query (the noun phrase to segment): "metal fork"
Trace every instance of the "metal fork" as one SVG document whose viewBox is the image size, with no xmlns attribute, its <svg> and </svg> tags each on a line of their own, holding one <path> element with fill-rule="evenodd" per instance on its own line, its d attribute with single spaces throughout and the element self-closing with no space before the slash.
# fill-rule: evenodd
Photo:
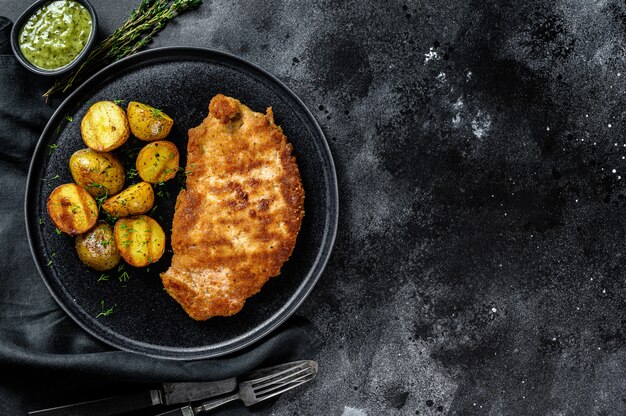
<svg viewBox="0 0 626 416">
<path fill-rule="evenodd" d="M 186 406 L 169 412 L 163 413 L 157 416 L 183 415 L 181 416 L 194 416 L 199 413 L 208 411 L 235 400 L 242 400 L 246 406 L 250 406 L 283 393 L 314 379 L 318 371 L 318 366 L 317 362 L 310 360 L 294 362 L 294 364 L 280 371 L 268 371 L 268 375 L 256 374 L 254 379 L 240 382 L 236 393 L 224 397 L 211 400 L 196 406 Z"/>
<path fill-rule="evenodd" d="M 318 364 L 314 361 L 307 360 L 282 371 L 270 375 L 239 383 L 239 391 L 226 397 L 205 402 L 193 409 L 195 413 L 205 412 L 209 410 L 214 409 L 226 403 L 236 400 L 242 400 L 245 405 L 249 406 L 283 393 L 314 379 L 318 371 Z"/>
</svg>

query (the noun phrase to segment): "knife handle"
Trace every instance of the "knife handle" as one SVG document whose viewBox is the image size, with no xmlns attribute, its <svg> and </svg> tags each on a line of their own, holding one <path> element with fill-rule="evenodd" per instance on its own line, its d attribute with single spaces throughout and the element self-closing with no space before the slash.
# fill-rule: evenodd
<svg viewBox="0 0 626 416">
<path fill-rule="evenodd" d="M 97 400 L 84 402 L 51 408 L 32 411 L 27 414 L 30 416 L 108 416 L 145 408 L 163 403 L 160 390 L 151 390 L 151 391 L 111 397 Z"/>
</svg>

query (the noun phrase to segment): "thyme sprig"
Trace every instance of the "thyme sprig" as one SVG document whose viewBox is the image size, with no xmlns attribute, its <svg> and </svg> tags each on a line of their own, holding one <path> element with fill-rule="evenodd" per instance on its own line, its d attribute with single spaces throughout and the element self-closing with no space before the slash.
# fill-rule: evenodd
<svg viewBox="0 0 626 416">
<path fill-rule="evenodd" d="M 57 80 L 53 86 L 42 95 L 46 100 L 56 93 L 68 91 L 74 84 L 83 80 L 92 73 L 110 63 L 135 53 L 146 46 L 158 32 L 162 30 L 170 20 L 187 11 L 196 8 L 202 4 L 202 0 L 142 0 L 137 9 L 133 10 L 128 20 L 114 32 L 93 48 L 83 63 Z"/>
</svg>

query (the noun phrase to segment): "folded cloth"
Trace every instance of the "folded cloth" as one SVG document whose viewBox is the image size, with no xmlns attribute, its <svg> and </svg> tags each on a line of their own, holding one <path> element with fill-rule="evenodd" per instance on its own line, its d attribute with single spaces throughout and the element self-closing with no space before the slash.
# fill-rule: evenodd
<svg viewBox="0 0 626 416">
<path fill-rule="evenodd" d="M 257 343 L 235 354 L 213 359 L 186 361 L 164 360 L 114 349 L 89 335 L 64 313 L 52 298 L 39 275 L 31 256 L 26 235 L 23 206 L 26 178 L 30 158 L 40 134 L 54 110 L 55 103 L 47 104 L 40 97 L 51 83 L 50 79 L 33 75 L 22 67 L 11 53 L 9 45 L 10 21 L 0 16 L 0 185 L 0 345 L 0 415 L 21 415 L 33 410 L 150 389 L 156 383 L 167 381 L 186 381 L 217 380 L 242 374 L 255 368 L 292 360 L 313 358 L 321 343 L 319 335 L 313 326 L 303 318 L 292 317 L 280 328 Z M 240 403 L 224 407 L 219 414 L 261 414 L 267 411 L 271 403 L 247 409 Z M 136 415 L 155 415 L 161 408 L 132 413 Z"/>
</svg>

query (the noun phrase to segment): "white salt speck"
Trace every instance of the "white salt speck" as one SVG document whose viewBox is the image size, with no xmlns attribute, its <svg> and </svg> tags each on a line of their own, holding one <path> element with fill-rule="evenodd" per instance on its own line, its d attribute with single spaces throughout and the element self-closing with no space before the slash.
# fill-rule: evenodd
<svg viewBox="0 0 626 416">
<path fill-rule="evenodd" d="M 602 293 L 605 294 L 606 294 L 606 289 L 603 289 Z"/>
<path fill-rule="evenodd" d="M 609 122 L 608 127 L 609 128 L 613 127 L 612 126 Z"/>
<path fill-rule="evenodd" d="M 618 72 L 617 75 L 619 78 L 621 75 L 621 73 Z"/>
<path fill-rule="evenodd" d="M 429 52 L 423 55 L 425 55 L 424 65 L 430 61 L 435 60 L 439 60 L 440 58 L 439 54 L 435 51 L 433 47 L 430 47 Z"/>
<path fill-rule="evenodd" d="M 617 178 L 619 180 L 621 180 L 621 176 L 618 175 Z"/>
<path fill-rule="evenodd" d="M 549 131 L 550 131 L 550 127 L 546 127 L 546 130 Z"/>
<path fill-rule="evenodd" d="M 577 199 L 575 201 L 577 204 L 579 200 Z"/>
<path fill-rule="evenodd" d="M 475 136 L 479 139 L 481 139 L 489 133 L 492 124 L 492 120 L 491 115 L 484 113 L 479 110 L 474 118 L 471 123 L 472 131 Z"/>
<path fill-rule="evenodd" d="M 616 173 L 616 169 L 612 169 L 612 173 Z"/>
<path fill-rule="evenodd" d="M 494 307 L 490 310 L 494 313 L 498 312 L 496 311 L 498 310 Z"/>
<path fill-rule="evenodd" d="M 586 114 L 585 117 L 588 118 L 589 116 L 590 115 Z"/>
</svg>

